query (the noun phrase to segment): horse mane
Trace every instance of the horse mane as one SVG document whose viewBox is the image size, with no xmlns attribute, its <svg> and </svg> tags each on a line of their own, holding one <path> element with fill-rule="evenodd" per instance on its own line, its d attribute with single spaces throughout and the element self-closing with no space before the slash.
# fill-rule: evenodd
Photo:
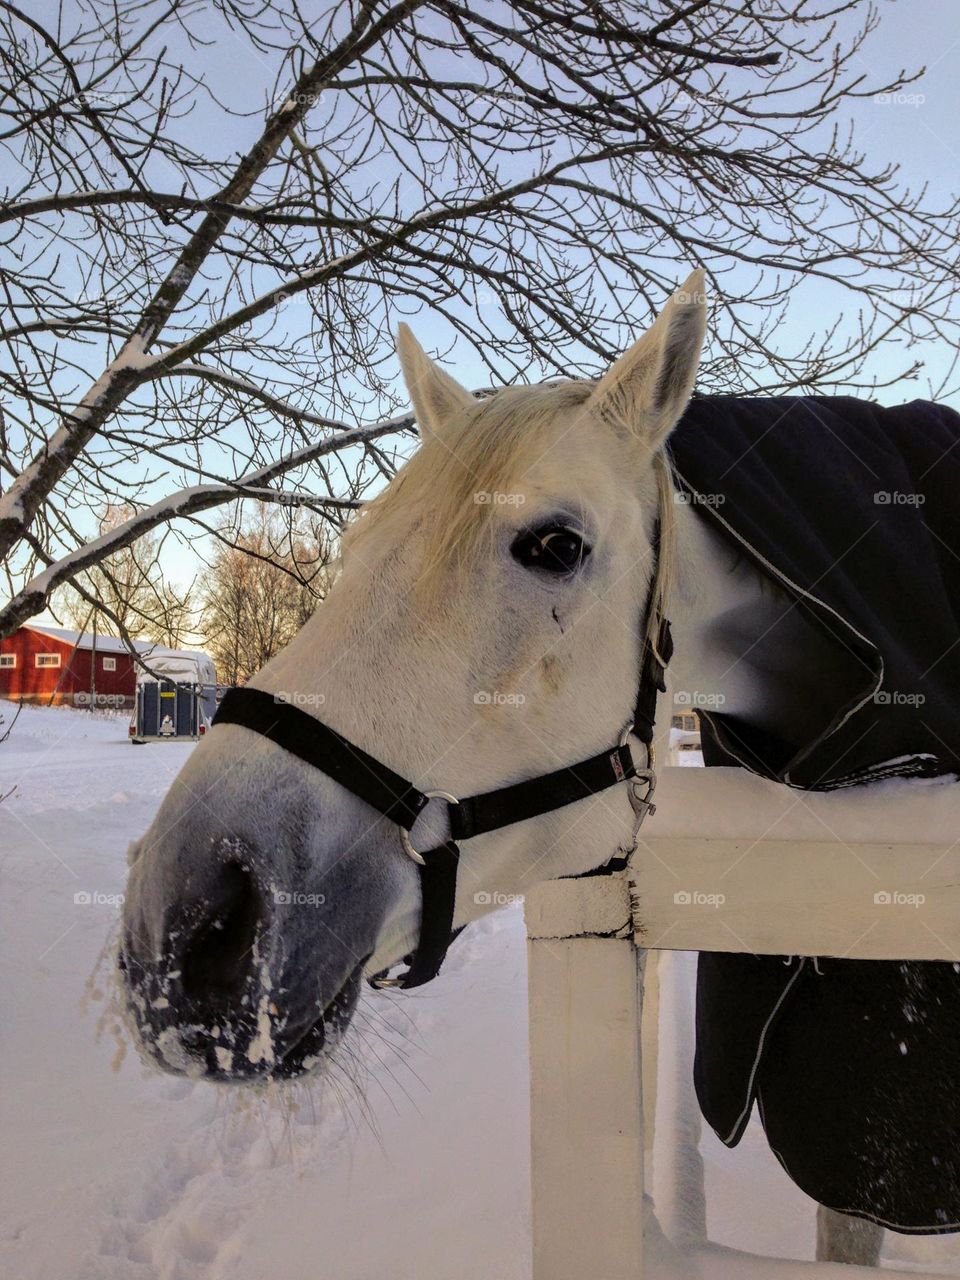
<svg viewBox="0 0 960 1280">
<path fill-rule="evenodd" d="M 659 527 L 659 542 L 654 579 L 651 585 L 650 604 L 647 619 L 647 640 L 663 667 L 667 668 L 668 662 L 659 649 L 659 622 L 662 617 L 669 617 L 669 602 L 677 569 L 676 511 L 675 494 L 670 468 L 661 449 L 654 455 L 653 463 L 657 484 Z"/>
</svg>

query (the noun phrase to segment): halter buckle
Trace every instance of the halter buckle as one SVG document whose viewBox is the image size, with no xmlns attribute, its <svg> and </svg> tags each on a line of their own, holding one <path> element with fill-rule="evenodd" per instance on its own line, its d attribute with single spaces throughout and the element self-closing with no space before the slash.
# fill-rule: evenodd
<svg viewBox="0 0 960 1280">
<path fill-rule="evenodd" d="M 630 783 L 629 798 L 637 820 L 637 831 L 645 818 L 656 812 L 656 806 L 651 799 L 656 787 L 657 780 L 655 772 L 652 766 L 652 752 L 650 752 L 651 765 L 646 769 L 638 771 Z"/>
<path fill-rule="evenodd" d="M 402 988 L 404 984 L 404 976 L 394 977 L 375 975 L 368 978 L 368 985 L 375 990 L 395 988 Z"/>
<path fill-rule="evenodd" d="M 425 865 L 425 860 L 421 853 L 417 851 L 412 842 L 409 829 L 400 827 L 400 835 L 404 850 L 411 859 L 419 865 Z M 428 800 L 436 798 L 445 800 L 450 805 L 459 805 L 459 800 L 448 792 L 441 790 L 432 790 L 422 793 Z M 398 985 L 387 980 L 383 985 Z"/>
<path fill-rule="evenodd" d="M 657 783 L 655 750 L 652 743 L 644 744 L 646 755 L 646 766 L 642 769 L 637 769 L 629 780 L 628 789 L 629 800 L 635 816 L 633 839 L 635 848 L 641 827 L 646 817 L 656 812 L 656 807 L 651 798 L 654 793 Z M 625 746 L 633 731 L 633 723 L 629 721 L 621 733 L 618 745 Z"/>
</svg>

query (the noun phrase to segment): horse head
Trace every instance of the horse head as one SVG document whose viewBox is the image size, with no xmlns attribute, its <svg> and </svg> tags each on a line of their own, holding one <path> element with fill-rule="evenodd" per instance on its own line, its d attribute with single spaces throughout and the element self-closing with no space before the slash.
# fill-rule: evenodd
<svg viewBox="0 0 960 1280">
<path fill-rule="evenodd" d="M 420 448 L 383 492 L 362 511 L 343 540 L 340 570 L 331 592 L 298 636 L 250 682 L 267 695 L 310 715 L 424 790 L 465 797 L 550 772 L 608 748 L 631 718 L 654 560 L 652 549 L 657 518 L 669 521 L 661 448 L 690 396 L 706 324 L 702 275 L 697 271 L 670 300 L 649 331 L 595 383 L 570 381 L 507 388 L 477 399 L 428 358 L 405 326 L 399 332 L 399 356 L 422 436 Z M 225 722 L 206 734 L 173 784 L 148 832 L 131 849 L 120 958 L 131 1011 L 144 1049 L 165 1069 L 226 1080 L 296 1076 L 321 1064 L 348 1024 L 364 977 L 385 970 L 417 945 L 421 912 L 420 880 L 398 824 L 326 774 L 245 725 Z M 540 880 L 585 871 L 630 846 L 635 820 L 625 787 L 614 788 L 470 840 L 462 848 L 453 923 L 461 926 Z M 440 806 L 428 805 L 408 838 L 419 848 L 446 839 Z"/>
</svg>

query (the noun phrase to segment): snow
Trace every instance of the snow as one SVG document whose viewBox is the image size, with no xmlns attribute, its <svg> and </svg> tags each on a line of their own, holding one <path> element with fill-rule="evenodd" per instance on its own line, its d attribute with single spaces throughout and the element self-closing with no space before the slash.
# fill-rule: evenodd
<svg viewBox="0 0 960 1280">
<path fill-rule="evenodd" d="M 146 336 L 142 333 L 135 333 L 129 337 L 119 354 L 111 363 L 104 376 L 112 376 L 118 371 L 129 368 L 138 369 L 143 369 L 156 362 L 156 359 L 147 355 L 145 350 L 146 344 Z"/>
<path fill-rule="evenodd" d="M 110 1003 L 113 968 L 108 954 L 125 877 L 126 848 L 145 828 L 193 745 L 173 742 L 134 747 L 126 741 L 126 720 L 60 708 L 26 708 L 0 753 L 0 794 L 17 789 L 0 807 L 0 941 L 5 978 L 0 1011 L 6 1070 L 2 1096 L 3 1167 L 0 1275 L 6 1280 L 227 1280 L 530 1280 L 525 944 L 521 910 L 511 907 L 474 924 L 453 949 L 440 979 L 417 992 L 364 994 L 343 1058 L 326 1080 L 256 1091 L 160 1076 L 124 1047 Z M 736 1280 L 813 1275 L 806 1267 L 771 1261 L 771 1256 L 810 1260 L 814 1247 L 814 1208 L 779 1168 L 754 1122 L 740 1148 L 730 1152 L 709 1134 L 701 1137 L 710 1248 L 669 1263 L 670 1246 L 653 1244 L 648 1280 Z M 652 1189 L 668 1209 L 663 1183 L 683 1132 L 697 1134 L 689 1081 L 692 956 L 668 956 L 661 984 L 661 1058 Z M 960 1275 L 960 1242 L 887 1237 L 886 1252 L 903 1266 Z M 857 1270 L 837 1267 L 814 1273 L 852 1280 Z M 751 1262 L 738 1249 L 768 1255 Z"/>
<path fill-rule="evenodd" d="M 834 840 L 852 844 L 876 842 L 880 832 L 884 843 L 951 843 L 956 837 L 959 788 L 953 775 L 927 779 L 892 779 L 871 784 L 868 803 L 863 802 L 864 791 L 849 787 L 829 792 L 807 792 L 777 784 L 740 769 L 713 768 L 694 773 L 684 769 L 662 770 L 656 793 L 657 809 L 643 829 L 648 835 L 671 838 L 691 838 L 709 831 L 713 839 Z M 923 792 L 923 805 L 907 803 L 919 793 Z M 730 802 L 735 789 L 736 802 Z"/>
</svg>

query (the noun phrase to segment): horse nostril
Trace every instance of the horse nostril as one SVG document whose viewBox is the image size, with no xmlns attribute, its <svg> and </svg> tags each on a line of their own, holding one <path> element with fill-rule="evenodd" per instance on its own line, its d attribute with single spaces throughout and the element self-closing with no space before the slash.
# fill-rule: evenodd
<svg viewBox="0 0 960 1280">
<path fill-rule="evenodd" d="M 184 996 L 202 1008 L 240 995 L 245 987 L 252 963 L 252 954 L 260 917 L 259 896 L 252 877 L 240 864 L 230 863 L 225 865 L 205 901 L 203 917 L 184 948 L 181 963 L 181 983 Z"/>
</svg>

